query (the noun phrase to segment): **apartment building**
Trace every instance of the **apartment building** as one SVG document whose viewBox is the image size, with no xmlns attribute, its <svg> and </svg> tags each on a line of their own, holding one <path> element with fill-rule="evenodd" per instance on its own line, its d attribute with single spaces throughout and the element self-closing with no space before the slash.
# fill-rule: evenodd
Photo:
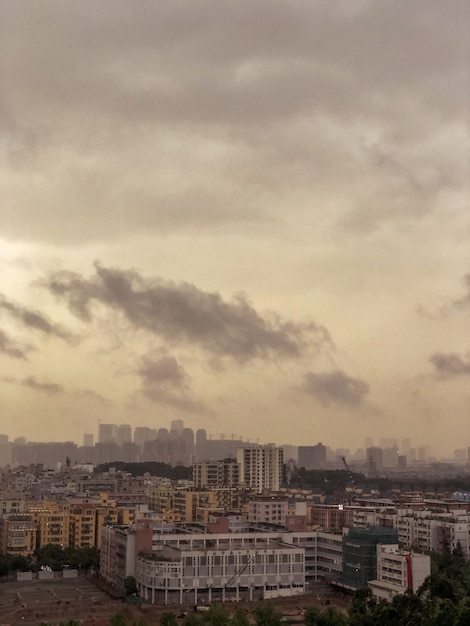
<svg viewBox="0 0 470 626">
<path fill-rule="evenodd" d="M 68 511 L 63 511 L 58 503 L 45 501 L 36 503 L 27 503 L 25 507 L 25 511 L 30 514 L 37 530 L 37 546 L 42 547 L 49 544 L 58 545 L 61 547 L 65 547 L 69 546 L 70 529 L 70 517 Z"/>
<path fill-rule="evenodd" d="M 280 485 L 282 481 L 283 463 L 283 449 L 275 446 L 274 444 L 266 444 L 239 448 L 237 451 L 237 460 L 240 465 L 240 478 L 242 483 L 260 494 L 264 490 L 275 491 L 279 491 Z"/>
<path fill-rule="evenodd" d="M 88 548 L 96 546 L 97 518 L 97 511 L 95 506 L 84 504 L 75 506 L 70 510 L 69 515 L 70 528 L 69 537 L 69 545 L 78 548 Z"/>
<path fill-rule="evenodd" d="M 226 461 L 202 461 L 193 465 L 193 484 L 196 489 L 203 489 L 213 487 L 237 487 L 240 482 L 240 464 L 231 460 Z"/>
<path fill-rule="evenodd" d="M 11 514 L 3 517 L 0 521 L 0 552 L 16 555 L 20 555 L 25 557 L 32 556 L 36 548 L 36 535 L 37 537 L 36 527 L 31 516 L 26 514 Z"/>
<path fill-rule="evenodd" d="M 253 523 L 262 524 L 280 525 L 284 526 L 289 512 L 289 503 L 287 498 L 276 496 L 259 496 L 256 498 L 250 499 L 248 503 L 248 521 Z"/>
</svg>

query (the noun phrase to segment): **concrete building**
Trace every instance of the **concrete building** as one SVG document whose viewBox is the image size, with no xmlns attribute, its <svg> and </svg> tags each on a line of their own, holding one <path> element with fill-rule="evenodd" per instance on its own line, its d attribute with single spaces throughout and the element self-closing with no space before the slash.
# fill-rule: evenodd
<svg viewBox="0 0 470 626">
<path fill-rule="evenodd" d="M 312 446 L 298 446 L 298 463 L 299 467 L 304 467 L 308 470 L 321 468 L 325 466 L 327 459 L 327 452 L 326 447 L 322 443 Z"/>
<path fill-rule="evenodd" d="M 430 556 L 418 553 L 402 551 L 398 547 L 398 545 L 377 545 L 377 579 L 369 581 L 369 586 L 375 597 L 391 601 L 395 595 L 403 594 L 408 590 L 416 593 L 425 580 L 431 573 L 431 567 Z"/>
<path fill-rule="evenodd" d="M 21 514 L 11 514 L 3 517 L 0 521 L 0 551 L 5 554 L 9 554 L 27 557 L 33 555 L 36 548 L 36 538 L 37 534 L 35 525 L 31 515 Z"/>
<path fill-rule="evenodd" d="M 234 461 L 201 461 L 193 465 L 193 484 L 196 489 L 201 489 L 213 487 L 237 487 L 240 483 L 240 464 Z"/>
<path fill-rule="evenodd" d="M 117 440 L 117 432 L 118 428 L 116 424 L 104 423 L 99 423 L 98 432 L 98 443 L 102 444 L 115 443 Z"/>
<path fill-rule="evenodd" d="M 264 541 L 258 540 L 256 547 L 246 542 L 236 534 L 231 536 L 227 534 L 223 537 L 219 536 L 216 543 L 212 539 L 201 536 L 187 545 L 173 546 L 166 544 L 158 553 L 137 556 L 136 577 L 139 594 L 149 602 L 162 604 L 190 602 L 197 604 L 201 598 L 209 604 L 215 600 L 225 601 L 230 600 L 269 598 L 302 594 L 305 590 L 304 550 L 268 537 Z"/>
<path fill-rule="evenodd" d="M 350 528 L 343 538 L 343 562 L 342 583 L 349 588 L 354 589 L 362 588 L 367 586 L 369 581 L 377 579 L 377 544 L 397 544 L 398 535 L 397 530 L 380 527 L 370 527 L 368 528 Z"/>
<path fill-rule="evenodd" d="M 314 581 L 337 579 L 342 570 L 342 535 L 310 531 L 265 531 L 244 525 L 240 520 L 232 523 L 228 520 L 217 519 L 217 523 L 179 527 L 156 520 L 138 520 L 135 526 L 126 527 L 110 526 L 103 529 L 100 574 L 111 584 L 122 590 L 126 576 L 135 575 L 143 594 L 152 601 L 179 603 L 189 589 L 190 602 L 217 597 L 221 598 L 251 597 L 273 597 L 277 595 L 293 595 L 300 593 Z M 171 593 L 165 594 L 165 586 L 161 581 L 172 575 Z M 217 569 L 189 569 L 202 567 L 201 558 L 210 556 L 211 562 L 206 561 L 204 567 Z M 287 566 L 296 563 L 295 571 L 289 571 Z M 171 560 L 164 561 L 163 556 Z"/>
<path fill-rule="evenodd" d="M 268 444 L 263 446 L 259 445 L 239 448 L 237 452 L 237 460 L 240 465 L 240 472 L 241 482 L 248 487 L 260 493 L 264 490 L 274 491 L 278 491 L 282 480 L 283 464 L 283 449 L 275 446 L 274 444 Z"/>
<path fill-rule="evenodd" d="M 264 524 L 284 526 L 289 512 L 289 502 L 287 498 L 275 496 L 258 497 L 250 499 L 248 503 L 248 521 L 257 524 Z"/>
</svg>

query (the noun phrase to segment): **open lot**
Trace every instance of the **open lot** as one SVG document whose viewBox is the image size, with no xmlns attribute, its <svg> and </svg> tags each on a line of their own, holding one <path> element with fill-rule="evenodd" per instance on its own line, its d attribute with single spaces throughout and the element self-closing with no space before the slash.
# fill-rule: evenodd
<svg viewBox="0 0 470 626">
<path fill-rule="evenodd" d="M 74 579 L 56 579 L 49 581 L 8 582 L 0 585 L 0 625 L 17 624 L 38 624 L 43 621 L 54 624 L 71 619 L 83 620 L 94 617 L 108 617 L 124 608 L 121 600 L 112 598 L 87 578 L 76 578 Z"/>
<path fill-rule="evenodd" d="M 112 597 L 88 579 L 82 577 L 73 579 L 56 579 L 48 581 L 9 582 L 0 584 L 0 626 L 21 624 L 31 626 L 46 622 L 52 626 L 73 619 L 89 624 L 98 623 L 99 618 L 109 618 L 116 613 L 121 612 L 131 620 L 142 616 L 149 625 L 158 624 L 160 616 L 165 612 L 172 612 L 179 616 L 194 609 L 193 605 L 182 606 L 174 605 L 154 605 L 130 606 L 120 599 Z M 287 617 L 289 622 L 302 622 L 303 611 L 310 606 L 324 606 L 330 603 L 344 610 L 349 603 L 348 599 L 320 586 L 307 595 L 288 598 L 278 598 L 271 602 Z M 239 608 L 251 614 L 258 602 L 228 603 L 231 610 Z"/>
</svg>

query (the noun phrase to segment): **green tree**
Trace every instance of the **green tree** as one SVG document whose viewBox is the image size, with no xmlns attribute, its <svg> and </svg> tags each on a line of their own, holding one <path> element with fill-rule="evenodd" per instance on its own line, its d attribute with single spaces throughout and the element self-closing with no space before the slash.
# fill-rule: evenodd
<svg viewBox="0 0 470 626">
<path fill-rule="evenodd" d="M 246 612 L 241 609 L 237 609 L 233 615 L 230 621 L 230 626 L 250 626 L 250 621 Z"/>
<path fill-rule="evenodd" d="M 257 605 L 254 611 L 254 615 L 256 626 L 282 626 L 282 613 L 277 610 L 271 603 L 267 602 L 262 603 Z"/>
<path fill-rule="evenodd" d="M 171 612 L 164 612 L 160 618 L 160 626 L 177 626 L 178 622 L 178 621 L 175 614 Z"/>
<path fill-rule="evenodd" d="M 114 614 L 110 619 L 108 623 L 108 626 L 127 626 L 127 620 L 123 614 L 119 612 L 119 613 Z"/>
<path fill-rule="evenodd" d="M 137 582 L 134 576 L 127 576 L 124 581 L 125 593 L 126 597 L 127 596 L 133 595 L 138 593 Z"/>
<path fill-rule="evenodd" d="M 322 611 L 319 608 L 313 607 L 306 610 L 304 616 L 304 622 L 306 626 L 347 626 L 348 622 L 347 616 L 337 609 L 331 606 Z"/>
</svg>

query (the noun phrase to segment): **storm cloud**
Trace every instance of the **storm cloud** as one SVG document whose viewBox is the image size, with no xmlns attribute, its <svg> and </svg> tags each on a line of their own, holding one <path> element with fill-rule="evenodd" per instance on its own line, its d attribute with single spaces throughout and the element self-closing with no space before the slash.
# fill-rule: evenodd
<svg viewBox="0 0 470 626">
<path fill-rule="evenodd" d="M 190 392 L 189 383 L 189 378 L 184 369 L 173 356 L 165 356 L 158 359 L 144 358 L 138 370 L 138 373 L 142 380 L 142 391 L 143 395 L 152 401 L 158 403 L 171 406 L 185 411 L 200 412 L 203 408 L 203 403 L 193 398 Z"/>
<path fill-rule="evenodd" d="M 4 377 L 2 380 L 11 384 L 14 384 L 29 388 L 35 391 L 43 392 L 50 395 L 54 395 L 63 393 L 64 389 L 62 385 L 45 381 L 42 382 L 37 380 L 37 378 L 33 376 L 28 376 L 21 379 L 10 377 Z"/>
<path fill-rule="evenodd" d="M 240 363 L 254 359 L 281 358 L 297 358 L 310 346 L 320 347 L 330 342 L 328 333 L 324 327 L 313 322 L 302 324 L 283 319 L 276 315 L 260 315 L 244 295 L 237 295 L 229 302 L 224 301 L 220 294 L 207 292 L 187 283 L 179 283 L 157 279 L 146 279 L 137 272 L 110 269 L 95 263 L 96 275 L 89 279 L 67 272 L 51 275 L 45 284 L 50 291 L 67 302 L 72 312 L 83 320 L 90 321 L 93 315 L 93 304 L 97 303 L 121 312 L 134 327 L 145 330 L 170 342 L 193 344 L 214 355 L 230 357 Z"/>
<path fill-rule="evenodd" d="M 430 361 L 434 368 L 436 374 L 441 377 L 446 378 L 451 378 L 465 376 L 470 376 L 470 356 L 463 357 L 456 353 L 435 353 L 430 357 Z"/>
<path fill-rule="evenodd" d="M 322 404 L 328 405 L 332 404 L 341 405 L 348 407 L 355 407 L 361 404 L 369 391 L 369 385 L 363 380 L 350 377 L 343 370 L 333 370 L 335 371 L 321 373 L 307 372 L 304 376 L 300 389 L 304 393 L 311 396 Z"/>
<path fill-rule="evenodd" d="M 13 358 L 26 360 L 27 349 L 21 347 L 13 340 L 8 336 L 6 332 L 0 329 L 0 353 Z"/>
<path fill-rule="evenodd" d="M 29 309 L 9 300 L 2 294 L 0 294 L 0 310 L 3 310 L 10 314 L 10 316 L 19 321 L 25 326 L 34 330 L 37 330 L 47 335 L 57 337 L 70 342 L 74 337 L 61 326 L 50 321 L 47 316 L 35 310 Z"/>
</svg>

